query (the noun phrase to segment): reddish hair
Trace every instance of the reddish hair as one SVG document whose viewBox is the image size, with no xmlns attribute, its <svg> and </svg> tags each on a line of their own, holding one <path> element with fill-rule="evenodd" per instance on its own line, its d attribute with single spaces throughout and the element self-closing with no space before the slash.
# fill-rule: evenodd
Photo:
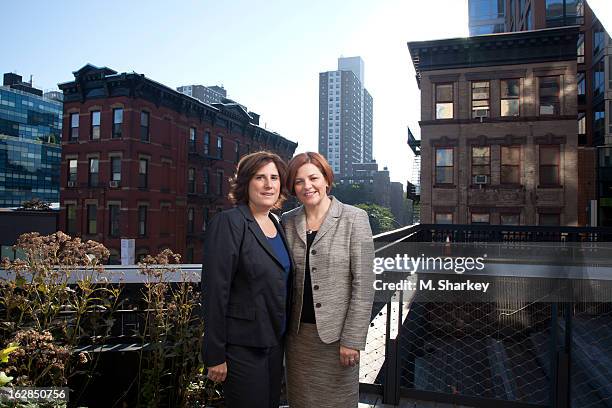
<svg viewBox="0 0 612 408">
<path fill-rule="evenodd" d="M 279 198 L 272 208 L 279 210 L 286 199 L 287 193 L 285 188 L 287 173 L 287 167 L 283 160 L 276 154 L 266 151 L 258 151 L 242 157 L 237 166 L 236 173 L 229 179 L 230 189 L 228 198 L 234 205 L 243 203 L 247 205 L 249 201 L 248 188 L 251 180 L 260 168 L 270 163 L 274 163 L 279 174 L 281 191 L 280 190 Z"/>
<path fill-rule="evenodd" d="M 331 189 L 334 178 L 332 168 L 324 156 L 316 152 L 304 152 L 306 153 L 301 153 L 293 157 L 288 164 L 287 190 L 293 195 L 295 195 L 294 185 L 298 169 L 304 165 L 310 163 L 314 165 L 318 168 L 329 185 L 327 191 L 328 194 Z"/>
</svg>

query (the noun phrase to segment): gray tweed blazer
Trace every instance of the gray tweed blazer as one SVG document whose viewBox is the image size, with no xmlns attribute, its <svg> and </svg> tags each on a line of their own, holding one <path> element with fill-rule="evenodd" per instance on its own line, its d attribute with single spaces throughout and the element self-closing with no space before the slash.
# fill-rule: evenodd
<svg viewBox="0 0 612 408">
<path fill-rule="evenodd" d="M 372 270 L 374 253 L 374 247 L 367 213 L 359 208 L 344 204 L 331 196 L 332 201 L 329 209 L 311 247 L 310 264 L 313 300 L 318 333 L 321 341 L 327 344 L 339 341 L 341 345 L 354 349 L 364 349 L 369 325 L 374 295 L 374 275 Z M 281 221 L 295 262 L 293 300 L 289 330 L 297 334 L 299 330 L 303 299 L 305 275 L 306 245 L 306 216 L 303 206 L 283 214 Z"/>
</svg>

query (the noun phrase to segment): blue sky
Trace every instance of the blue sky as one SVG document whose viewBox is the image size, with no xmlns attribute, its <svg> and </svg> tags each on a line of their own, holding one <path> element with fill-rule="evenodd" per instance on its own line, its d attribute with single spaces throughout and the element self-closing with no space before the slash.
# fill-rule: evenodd
<svg viewBox="0 0 612 408">
<path fill-rule="evenodd" d="M 381 167 L 389 166 L 392 180 L 404 182 L 410 177 L 412 156 L 406 142 L 406 125 L 418 135 L 419 95 L 406 41 L 467 36 L 467 0 L 432 0 L 423 2 L 412 0 L 310 0 L 306 2 L 270 0 L 262 1 L 106 1 L 102 3 L 75 1 L 27 1 L 3 2 L 0 51 L 0 71 L 20 73 L 27 80 L 32 73 L 35 86 L 47 90 L 73 78 L 72 73 L 87 63 L 111 68 L 119 72 L 135 71 L 173 88 L 187 84 L 224 85 L 229 96 L 261 115 L 261 124 L 300 144 L 297 151 L 317 150 L 318 114 L 318 72 L 336 69 L 338 57 L 360 55 L 365 61 L 365 85 L 374 98 L 374 156 Z"/>
</svg>

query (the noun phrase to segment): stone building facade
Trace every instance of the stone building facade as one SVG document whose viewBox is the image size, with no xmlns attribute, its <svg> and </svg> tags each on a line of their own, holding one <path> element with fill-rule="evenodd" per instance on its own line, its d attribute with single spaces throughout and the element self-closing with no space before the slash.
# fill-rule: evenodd
<svg viewBox="0 0 612 408">
<path fill-rule="evenodd" d="M 585 180 L 579 180 L 580 158 L 585 158 L 578 154 L 576 78 L 576 39 L 578 33 L 576 27 L 421 42 L 408 43 L 421 91 L 421 223 L 536 225 L 578 225 L 580 217 L 585 218 L 586 208 L 579 207 L 577 200 L 580 190 L 585 188 Z"/>
</svg>

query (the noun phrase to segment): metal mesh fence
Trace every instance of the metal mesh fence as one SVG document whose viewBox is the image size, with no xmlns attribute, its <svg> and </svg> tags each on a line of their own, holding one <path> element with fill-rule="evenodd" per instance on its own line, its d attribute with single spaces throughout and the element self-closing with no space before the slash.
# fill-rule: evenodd
<svg viewBox="0 0 612 408">
<path fill-rule="evenodd" d="M 405 388 L 474 397 L 522 402 L 543 405 L 549 402 L 550 384 L 546 369 L 551 366 L 547 343 L 550 337 L 550 306 L 545 304 L 529 305 L 516 305 L 512 310 L 506 305 L 487 303 L 473 303 L 455 304 L 436 302 L 421 303 L 413 302 L 401 329 L 400 351 L 401 371 L 400 386 Z"/>
<path fill-rule="evenodd" d="M 572 318 L 569 325 L 564 321 L 560 323 L 560 332 L 565 333 L 569 326 L 571 341 L 571 399 L 572 407 L 579 408 L 597 408 L 612 407 L 612 303 L 581 303 L 573 305 Z"/>
</svg>

